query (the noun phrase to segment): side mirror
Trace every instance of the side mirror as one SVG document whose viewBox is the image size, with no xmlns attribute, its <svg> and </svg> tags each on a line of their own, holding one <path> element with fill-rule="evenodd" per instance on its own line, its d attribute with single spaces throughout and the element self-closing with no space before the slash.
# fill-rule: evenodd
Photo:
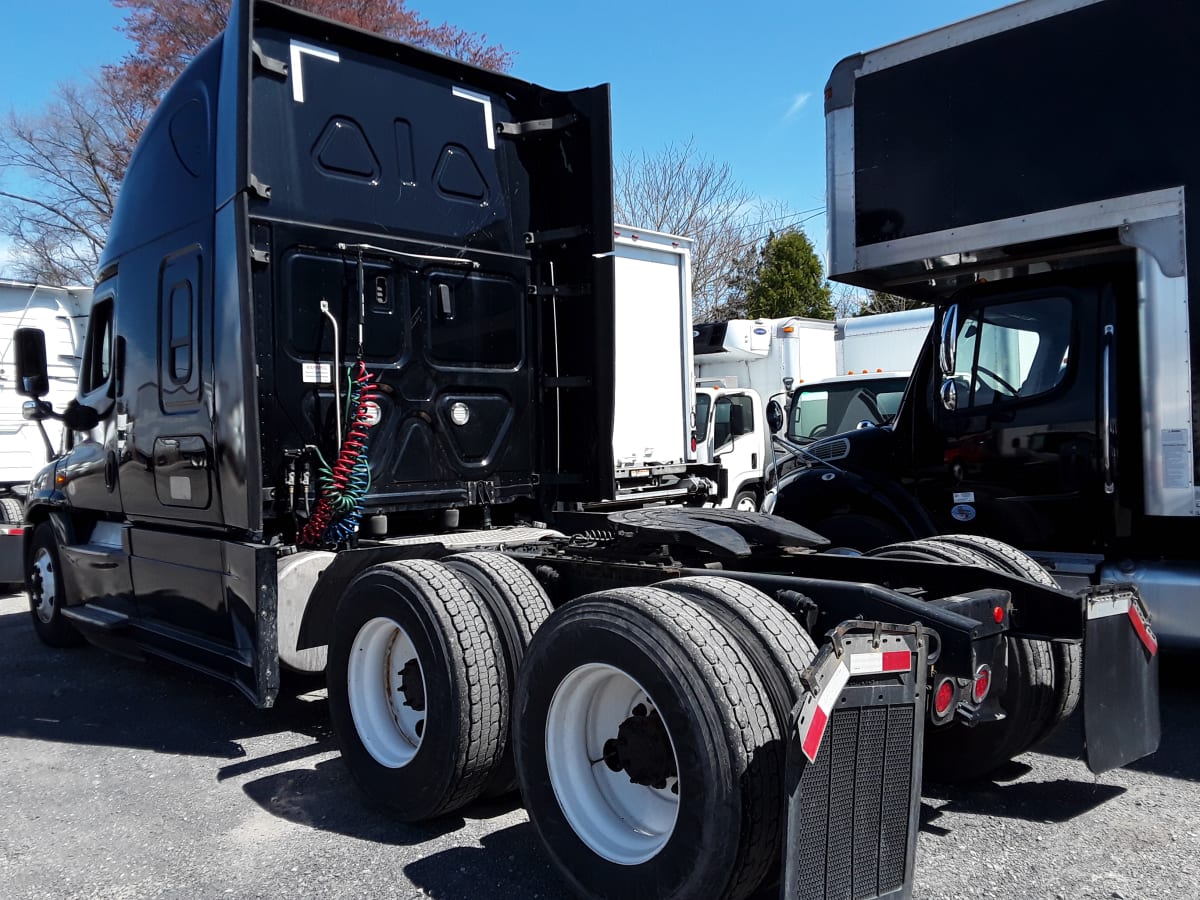
<svg viewBox="0 0 1200 900">
<path fill-rule="evenodd" d="M 941 402 L 944 408 L 948 411 L 953 411 L 957 408 L 958 392 L 958 385 L 956 381 L 953 377 L 948 377 L 943 380 L 939 393 Z"/>
<path fill-rule="evenodd" d="M 939 346 L 939 361 L 941 372 L 944 378 L 952 378 L 955 373 L 956 365 L 956 346 L 958 330 L 958 304 L 952 304 L 943 312 Z"/>
<path fill-rule="evenodd" d="M 734 402 L 730 407 L 730 434 L 735 437 L 744 435 L 746 431 L 745 419 L 742 406 Z"/>
<path fill-rule="evenodd" d="M 772 434 L 779 432 L 783 429 L 785 422 L 783 410 L 780 404 L 777 400 L 773 399 L 769 401 L 766 411 L 766 417 L 768 425 Z"/>
<path fill-rule="evenodd" d="M 15 330 L 13 340 L 15 351 L 17 374 L 16 390 L 19 395 L 39 399 L 49 393 L 48 374 L 44 334 L 40 329 L 24 327 Z"/>
<path fill-rule="evenodd" d="M 96 410 L 89 406 L 81 404 L 74 400 L 66 407 L 62 417 L 64 424 L 73 431 L 88 431 L 94 428 L 99 424 L 100 418 L 99 414 Z"/>
</svg>

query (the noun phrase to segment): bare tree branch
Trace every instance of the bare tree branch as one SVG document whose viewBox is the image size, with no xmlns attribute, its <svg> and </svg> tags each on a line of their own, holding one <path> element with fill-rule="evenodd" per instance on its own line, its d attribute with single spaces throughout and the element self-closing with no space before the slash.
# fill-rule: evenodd
<svg viewBox="0 0 1200 900">
<path fill-rule="evenodd" d="M 118 91 L 105 81 L 95 79 L 79 84 L 60 84 L 48 106 L 38 115 L 10 114 L 0 135 L 0 213 L 4 221 L 2 229 L 14 249 L 13 275 L 52 284 L 89 283 L 93 278 L 129 156 L 126 144 L 129 121 L 143 119 L 148 111 L 141 100 Z"/>
<path fill-rule="evenodd" d="M 739 268 L 752 264 L 758 244 L 770 230 L 763 223 L 790 218 L 783 203 L 767 204 L 758 200 L 735 178 L 730 166 L 700 155 L 693 140 L 670 144 L 657 153 L 626 154 L 614 170 L 614 198 L 616 219 L 625 224 L 678 235 L 693 239 L 692 266 L 693 313 L 696 321 L 710 321 L 730 318 L 744 313 L 744 280 L 738 277 Z"/>
</svg>

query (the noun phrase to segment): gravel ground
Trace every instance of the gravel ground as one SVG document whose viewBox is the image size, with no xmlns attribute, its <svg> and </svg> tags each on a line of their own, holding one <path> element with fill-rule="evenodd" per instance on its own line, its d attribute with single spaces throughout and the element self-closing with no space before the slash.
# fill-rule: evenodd
<svg viewBox="0 0 1200 900">
<path fill-rule="evenodd" d="M 24 594 L 0 600 L 0 898 L 215 898 L 566 897 L 567 893 L 543 854 L 533 829 L 517 802 L 471 806 L 461 814 L 416 827 L 399 824 L 370 808 L 348 777 L 329 729 L 324 692 L 309 684 L 288 684 L 275 710 L 257 711 L 231 691 L 178 669 L 130 661 L 92 648 L 56 652 L 39 644 L 29 623 Z M 931 900 L 958 898 L 1200 898 L 1200 691 L 1189 674 L 1198 658 L 1174 660 L 1164 673 L 1164 740 L 1160 752 L 1130 769 L 1095 777 L 1078 758 L 1079 730 L 1073 721 L 1048 746 L 1013 763 L 1003 779 L 968 790 L 926 788 L 915 897 Z"/>
</svg>

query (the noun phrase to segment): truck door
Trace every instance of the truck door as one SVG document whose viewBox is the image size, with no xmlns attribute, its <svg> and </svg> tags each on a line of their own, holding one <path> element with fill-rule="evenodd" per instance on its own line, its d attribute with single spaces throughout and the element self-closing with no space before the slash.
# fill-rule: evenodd
<svg viewBox="0 0 1200 900">
<path fill-rule="evenodd" d="M 1078 542 L 1084 534 L 1099 537 L 1097 528 L 1081 529 L 1081 524 L 1109 518 L 1110 502 L 1099 427 L 1100 359 L 1106 324 L 1112 324 L 1113 290 L 1109 285 L 1046 283 L 1041 286 L 964 296 L 942 311 L 942 322 L 952 321 L 945 334 L 954 336 L 954 379 L 942 379 L 935 362 L 928 401 L 939 440 L 919 443 L 915 487 L 921 502 L 943 532 L 979 532 L 1025 548 L 1089 549 Z"/>
<path fill-rule="evenodd" d="M 119 381 L 116 364 L 115 279 L 98 287 L 89 322 L 78 386 L 78 402 L 95 410 L 100 418 L 95 428 L 75 435 L 73 447 L 60 463 L 59 476 L 64 479 L 63 488 L 73 508 L 87 514 L 95 513 L 105 516 L 119 513 L 122 507 L 118 481 L 118 463 L 123 437 L 123 424 L 117 400 Z"/>
</svg>

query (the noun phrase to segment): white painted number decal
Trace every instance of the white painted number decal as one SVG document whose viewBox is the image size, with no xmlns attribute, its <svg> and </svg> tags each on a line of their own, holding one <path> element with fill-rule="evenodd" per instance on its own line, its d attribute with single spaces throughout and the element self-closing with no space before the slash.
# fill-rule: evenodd
<svg viewBox="0 0 1200 900">
<path fill-rule="evenodd" d="M 472 101 L 482 104 L 484 112 L 484 122 L 488 149 L 495 150 L 495 135 L 492 104 L 490 97 L 460 88 L 455 86 L 451 91 L 455 97 Z"/>
<path fill-rule="evenodd" d="M 338 64 L 340 60 L 338 53 L 300 42 L 291 39 L 290 44 L 290 69 L 292 76 L 292 86 L 294 102 L 304 103 L 304 92 L 301 62 L 302 55 L 307 55 Z"/>
</svg>

